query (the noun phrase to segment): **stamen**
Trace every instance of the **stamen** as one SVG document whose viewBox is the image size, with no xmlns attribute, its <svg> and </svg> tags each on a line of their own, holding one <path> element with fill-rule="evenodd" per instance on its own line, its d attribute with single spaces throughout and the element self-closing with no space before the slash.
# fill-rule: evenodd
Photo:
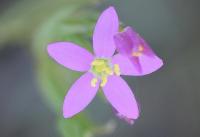
<svg viewBox="0 0 200 137">
<path fill-rule="evenodd" d="M 104 87 L 106 85 L 107 81 L 107 76 L 102 76 L 101 80 L 102 78 L 102 81 L 100 85 L 102 87 Z"/>
<path fill-rule="evenodd" d="M 113 72 L 110 68 L 106 68 L 106 67 L 102 70 L 105 71 L 106 74 L 111 75 L 113 74 Z"/>
<path fill-rule="evenodd" d="M 92 87 L 96 87 L 97 81 L 98 81 L 97 78 L 93 78 L 91 81 L 91 85 Z"/>
<path fill-rule="evenodd" d="M 143 54 L 140 52 L 132 52 L 132 56 L 137 57 L 141 56 Z"/>
<path fill-rule="evenodd" d="M 138 51 L 142 52 L 144 49 L 143 45 L 139 45 L 138 50 Z"/>
<path fill-rule="evenodd" d="M 114 72 L 118 77 L 120 74 L 120 69 L 118 64 L 114 64 Z"/>
<path fill-rule="evenodd" d="M 141 56 L 143 51 L 144 51 L 144 49 L 143 45 L 139 44 L 141 45 L 138 45 L 138 51 L 134 51 L 132 52 L 132 56 L 137 57 Z"/>
</svg>

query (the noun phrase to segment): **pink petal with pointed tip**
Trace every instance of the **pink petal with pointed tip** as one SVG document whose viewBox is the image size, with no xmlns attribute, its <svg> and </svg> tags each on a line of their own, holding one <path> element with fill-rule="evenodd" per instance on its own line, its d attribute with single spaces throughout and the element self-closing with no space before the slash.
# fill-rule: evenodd
<svg viewBox="0 0 200 137">
<path fill-rule="evenodd" d="M 95 96 L 98 90 L 98 83 L 96 87 L 92 87 L 90 83 L 93 77 L 93 75 L 89 72 L 79 78 L 72 86 L 69 90 L 65 98 L 63 106 L 63 114 L 65 118 L 69 118 L 73 116 L 83 110 L 92 100 Z"/>
<path fill-rule="evenodd" d="M 78 71 L 86 71 L 90 69 L 90 64 L 92 61 L 94 57 L 93 56 L 91 53 L 77 45 L 69 42 L 57 42 L 49 44 L 47 49 L 50 56 L 60 64 L 70 69 Z"/>
<path fill-rule="evenodd" d="M 139 111 L 138 108 L 137 103 L 133 94 L 131 90 L 125 81 L 121 78 L 117 76 L 110 76 L 106 84 L 103 88 L 104 93 L 107 99 L 118 112 L 122 115 L 129 119 L 137 119 L 139 115 Z"/>
<path fill-rule="evenodd" d="M 94 53 L 95 53 L 97 57 L 110 57 L 114 54 L 116 47 L 115 49 L 114 38 L 114 34 L 118 32 L 119 26 L 118 16 L 114 8 L 115 7 L 110 7 L 104 11 L 100 16 L 95 27 L 94 33 L 93 36 L 93 43 Z"/>
</svg>

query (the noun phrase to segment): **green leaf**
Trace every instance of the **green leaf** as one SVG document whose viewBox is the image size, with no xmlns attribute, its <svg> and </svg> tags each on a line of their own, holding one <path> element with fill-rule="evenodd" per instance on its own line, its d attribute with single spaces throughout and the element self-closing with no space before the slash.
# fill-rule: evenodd
<svg viewBox="0 0 200 137">
<path fill-rule="evenodd" d="M 78 117 L 76 117 L 72 119 L 68 119 L 66 120 L 62 118 L 58 119 L 58 131 L 60 131 L 61 135 L 65 137 L 88 137 L 93 136 L 92 127 L 94 126 L 88 121 L 90 120 L 84 117 L 85 118 Z"/>
<path fill-rule="evenodd" d="M 21 43 L 24 43 L 24 45 L 29 45 L 36 28 L 43 22 L 51 16 L 58 10 L 62 9 L 66 7 L 66 5 L 76 5 L 77 7 L 94 4 L 100 0 L 18 0 L 17 2 L 13 3 L 0 14 L 0 47 L 4 45 L 5 45 L 6 42 L 17 41 Z"/>
<path fill-rule="evenodd" d="M 59 118 L 57 122 L 58 122 L 58 131 L 60 131 L 61 135 L 65 137 L 94 137 L 96 135 L 100 136 L 104 136 L 108 134 L 110 134 L 114 131 L 116 127 L 116 124 L 113 120 L 109 121 L 103 125 L 101 126 L 95 126 L 88 121 L 90 120 L 85 117 L 83 118 L 77 116 L 73 119 L 71 119 L 65 120 L 61 118 Z"/>
</svg>

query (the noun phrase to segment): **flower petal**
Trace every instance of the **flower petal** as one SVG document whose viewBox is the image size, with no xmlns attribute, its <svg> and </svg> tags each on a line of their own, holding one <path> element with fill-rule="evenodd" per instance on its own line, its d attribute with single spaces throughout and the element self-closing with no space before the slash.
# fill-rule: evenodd
<svg viewBox="0 0 200 137">
<path fill-rule="evenodd" d="M 56 42 L 48 45 L 48 52 L 51 57 L 59 63 L 65 67 L 66 67 L 73 70 L 80 71 L 85 71 L 89 70 L 90 66 L 90 62 L 91 63 L 93 59 L 93 55 L 91 53 L 75 44 L 68 42 Z"/>
<path fill-rule="evenodd" d="M 92 87 L 90 83 L 93 77 L 93 75 L 89 72 L 79 78 L 72 86 L 69 90 L 65 98 L 63 106 L 63 114 L 65 118 L 69 118 L 73 116 L 83 110 L 92 100 L 95 96 L 98 90 L 98 85 L 97 83 L 96 87 Z"/>
<path fill-rule="evenodd" d="M 135 68 L 133 64 L 130 60 L 130 59 L 125 56 L 124 56 L 120 54 L 117 54 L 113 56 L 112 60 L 112 64 L 118 64 L 119 66 L 121 75 L 134 75 L 138 74 L 135 72 L 137 72 L 136 67 Z"/>
<path fill-rule="evenodd" d="M 104 93 L 106 97 L 108 100 L 116 110 L 118 112 L 122 115 L 129 119 L 137 119 L 139 115 L 139 111 L 138 108 L 137 103 L 133 94 L 131 90 L 125 81 L 121 78 L 117 76 L 110 76 L 106 84 L 103 88 Z"/>
<path fill-rule="evenodd" d="M 110 57 L 114 54 L 116 47 L 115 49 L 114 38 L 114 34 L 116 34 L 118 32 L 119 26 L 118 16 L 114 8 L 115 7 L 110 7 L 104 11 L 99 18 L 95 27 L 94 33 L 93 36 L 93 45 L 94 51 L 97 57 Z"/>
</svg>

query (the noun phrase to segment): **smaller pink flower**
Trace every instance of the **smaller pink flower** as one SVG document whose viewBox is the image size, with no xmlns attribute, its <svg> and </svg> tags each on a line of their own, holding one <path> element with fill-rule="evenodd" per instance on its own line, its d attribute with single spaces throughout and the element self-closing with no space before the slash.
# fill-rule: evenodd
<svg viewBox="0 0 200 137">
<path fill-rule="evenodd" d="M 70 69 L 77 71 L 85 72 L 71 87 L 68 92 L 65 98 L 63 106 L 63 114 L 65 118 L 69 118 L 75 115 L 84 109 L 92 100 L 95 96 L 99 88 L 101 87 L 105 96 L 121 118 L 129 120 L 137 119 L 139 115 L 138 106 L 135 98 L 133 93 L 130 88 L 127 84 L 119 75 L 126 75 L 131 74 L 133 68 L 135 67 L 130 63 L 126 63 L 126 58 L 120 55 L 114 55 L 116 48 L 114 41 L 114 34 L 118 33 L 119 25 L 118 17 L 116 12 L 114 8 L 110 7 L 103 12 L 99 18 L 95 27 L 93 38 L 93 43 L 94 55 L 88 51 L 73 43 L 69 42 L 58 42 L 52 43 L 48 45 L 48 52 L 51 57 L 60 64 Z M 127 59 L 128 62 L 130 61 Z"/>
<path fill-rule="evenodd" d="M 130 27 L 126 27 L 123 32 L 120 32 L 115 35 L 114 38 L 117 49 L 118 52 L 120 53 L 119 58 L 121 58 L 120 64 L 123 66 L 127 65 L 130 66 L 129 62 L 130 63 L 132 63 L 132 68 L 129 68 L 129 70 L 126 70 L 126 74 L 129 75 L 133 75 L 137 76 L 144 75 L 151 73 L 159 69 L 163 64 L 163 62 L 153 51 L 143 38 Z"/>
</svg>

